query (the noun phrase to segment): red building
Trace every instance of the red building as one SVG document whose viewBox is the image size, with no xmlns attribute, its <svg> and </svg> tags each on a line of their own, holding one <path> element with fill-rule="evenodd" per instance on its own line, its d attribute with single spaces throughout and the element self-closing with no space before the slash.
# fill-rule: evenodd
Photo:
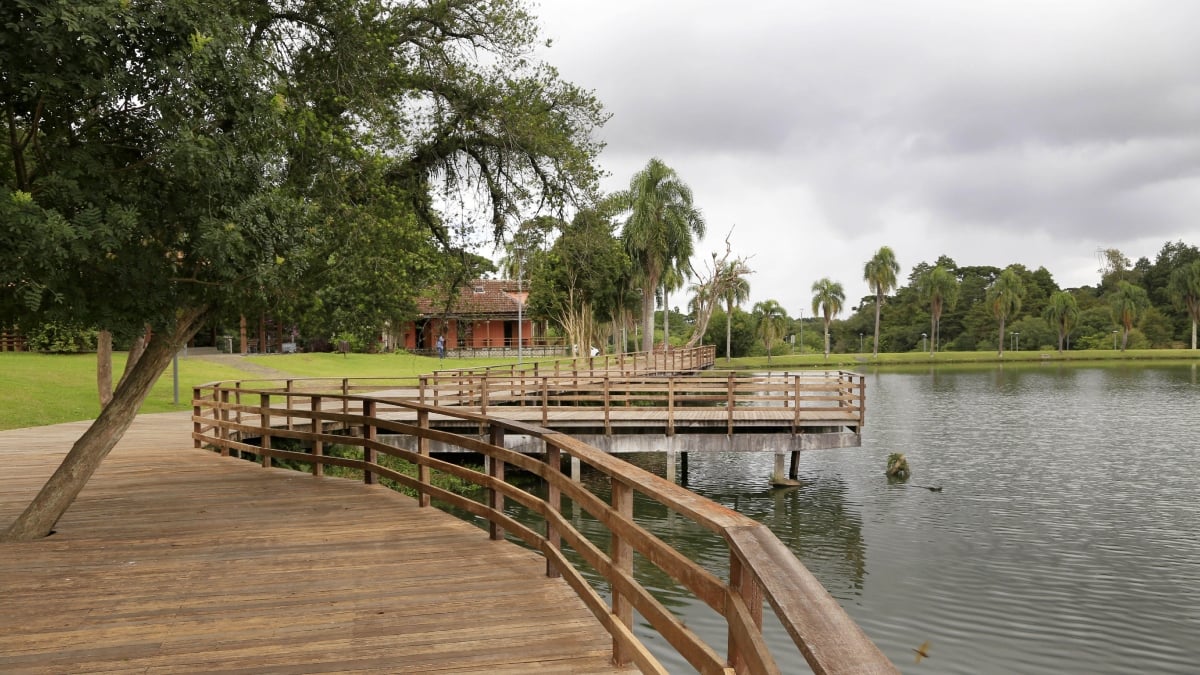
<svg viewBox="0 0 1200 675">
<path fill-rule="evenodd" d="M 544 341 L 534 336 L 534 323 L 524 316 L 522 304 L 527 300 L 528 290 L 519 290 L 516 280 L 484 280 L 471 281 L 462 287 L 454 299 L 447 303 L 445 298 L 422 298 L 417 301 L 418 319 L 402 327 L 400 338 L 405 349 L 412 351 L 434 351 L 438 335 L 445 334 L 447 350 L 463 350 L 517 348 L 519 335 L 523 347 L 542 345 Z M 519 315 L 521 328 L 517 328 Z"/>
</svg>

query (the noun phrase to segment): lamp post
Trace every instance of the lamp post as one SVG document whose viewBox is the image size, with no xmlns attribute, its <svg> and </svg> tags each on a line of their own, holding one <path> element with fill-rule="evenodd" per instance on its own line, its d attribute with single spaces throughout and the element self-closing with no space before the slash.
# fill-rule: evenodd
<svg viewBox="0 0 1200 675">
<path fill-rule="evenodd" d="M 1015 331 L 1017 332 L 1014 332 L 1015 343 L 1015 347 L 1014 351 L 1018 351 L 1019 353 L 1019 335 L 1020 335 L 1019 331 Z"/>
<path fill-rule="evenodd" d="M 923 332 L 921 335 L 922 337 L 922 352 L 927 351 L 927 334 Z"/>
</svg>

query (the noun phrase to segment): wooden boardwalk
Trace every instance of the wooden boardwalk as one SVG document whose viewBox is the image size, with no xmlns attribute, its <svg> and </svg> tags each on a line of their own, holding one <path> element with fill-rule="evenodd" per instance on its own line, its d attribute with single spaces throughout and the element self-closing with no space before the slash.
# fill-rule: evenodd
<svg viewBox="0 0 1200 675">
<path fill-rule="evenodd" d="M 489 540 L 487 532 L 383 487 L 271 469 L 190 447 L 190 412 L 140 416 L 48 538 L 32 543 L 0 544 L 0 673 L 128 672 L 367 672 L 612 673 L 612 639 L 563 579 L 546 578 L 544 558 L 507 542 Z M 0 523 L 12 522 L 89 423 L 83 422 L 0 433 Z"/>
</svg>

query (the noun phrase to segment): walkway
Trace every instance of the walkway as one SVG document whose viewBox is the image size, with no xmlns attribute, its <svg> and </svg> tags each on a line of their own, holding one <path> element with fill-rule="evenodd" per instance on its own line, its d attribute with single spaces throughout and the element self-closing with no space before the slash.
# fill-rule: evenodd
<svg viewBox="0 0 1200 675">
<path fill-rule="evenodd" d="M 38 542 L 0 545 L 0 673 L 125 672 L 366 672 L 611 673 L 611 639 L 563 580 L 545 578 L 542 557 L 509 543 L 488 540 L 486 532 L 385 488 L 254 465 L 189 447 L 190 412 L 141 416 L 57 526 L 56 534 Z M 88 422 L 0 432 L 0 524 L 16 518 Z"/>
</svg>

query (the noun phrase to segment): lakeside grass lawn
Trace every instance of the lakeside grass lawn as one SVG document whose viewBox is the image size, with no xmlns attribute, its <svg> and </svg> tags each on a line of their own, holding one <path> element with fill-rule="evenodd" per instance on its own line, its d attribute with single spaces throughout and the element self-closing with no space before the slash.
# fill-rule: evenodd
<svg viewBox="0 0 1200 675">
<path fill-rule="evenodd" d="M 216 380 L 269 378 L 261 369 L 266 368 L 283 377 L 411 377 L 439 370 L 515 363 L 515 359 L 451 358 L 442 359 L 405 353 L 387 354 L 362 354 L 308 353 L 300 354 L 225 357 L 225 363 L 216 363 L 194 356 L 180 358 L 180 405 L 173 405 L 172 378 L 170 367 L 159 379 L 140 411 L 148 413 L 188 409 L 193 386 Z M 98 413 L 94 354 L 62 355 L 0 352 L 0 430 L 46 425 L 94 418 Z M 1154 362 L 1200 362 L 1200 351 L 1182 350 L 1097 350 L 1068 352 L 1060 356 L 1056 351 L 1006 352 L 1002 360 L 993 352 L 942 352 L 932 357 L 926 352 L 867 354 L 831 354 L 827 361 L 821 353 L 811 353 L 773 356 L 768 366 L 766 357 L 733 358 L 727 365 L 723 356 L 717 356 L 716 369 L 759 370 L 819 369 L 860 370 L 868 368 L 889 368 L 1007 364 L 1067 363 L 1105 365 Z M 124 366 L 126 353 L 116 352 L 113 357 L 114 378 L 118 378 Z"/>
<path fill-rule="evenodd" d="M 0 430 L 47 425 L 95 418 L 99 413 L 95 354 L 72 354 L 68 355 L 2 352 L 0 356 Z M 157 382 L 141 408 L 141 412 L 163 412 L 190 409 L 192 386 L 215 380 L 245 377 L 245 371 L 193 358 L 180 358 L 180 405 L 173 405 L 173 378 L 170 366 Z M 126 353 L 116 351 L 113 356 L 114 385 L 124 368 Z"/>
</svg>

